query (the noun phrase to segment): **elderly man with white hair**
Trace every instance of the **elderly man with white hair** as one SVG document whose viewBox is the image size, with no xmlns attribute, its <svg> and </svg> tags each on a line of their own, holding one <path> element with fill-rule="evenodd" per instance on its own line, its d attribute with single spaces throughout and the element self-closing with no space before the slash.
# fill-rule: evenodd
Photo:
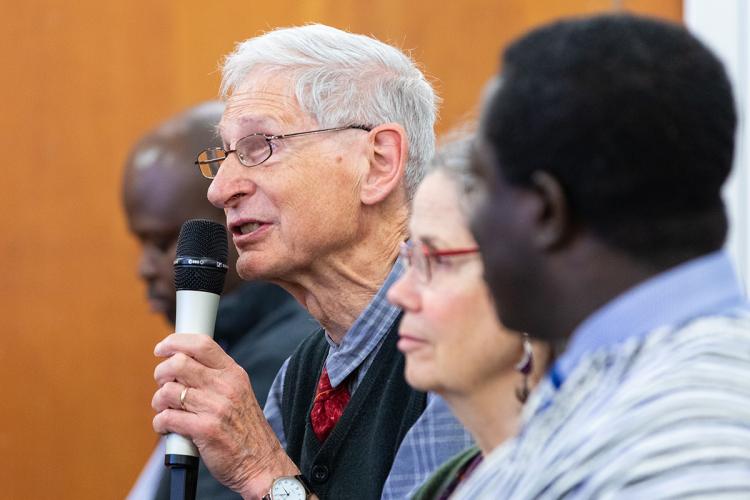
<svg viewBox="0 0 750 500">
<path fill-rule="evenodd" d="M 227 106 L 219 128 L 224 147 L 204 150 L 197 159 L 203 175 L 214 179 L 207 195 L 213 204 L 224 209 L 238 254 L 237 270 L 244 279 L 272 281 L 290 292 L 323 325 L 320 333 L 305 341 L 279 372 L 263 414 L 246 375 L 212 340 L 199 335 L 172 334 L 156 346 L 155 353 L 165 359 L 154 372 L 160 387 L 153 398 L 155 431 L 179 433 L 192 439 L 215 477 L 247 498 L 403 498 L 443 461 L 470 444 L 470 438 L 441 400 L 410 388 L 403 378 L 403 358 L 396 348 L 400 310 L 386 301 L 386 291 L 404 270 L 398 256 L 400 243 L 407 239 L 408 203 L 434 150 L 435 93 L 411 59 L 396 49 L 371 38 L 317 25 L 276 30 L 241 43 L 224 63 L 222 90 Z"/>
</svg>

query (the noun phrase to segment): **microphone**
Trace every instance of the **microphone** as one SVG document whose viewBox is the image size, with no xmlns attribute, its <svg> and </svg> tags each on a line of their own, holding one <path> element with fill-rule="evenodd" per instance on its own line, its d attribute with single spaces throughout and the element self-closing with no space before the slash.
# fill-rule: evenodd
<svg viewBox="0 0 750 500">
<path fill-rule="evenodd" d="M 192 219 L 183 224 L 179 235 L 174 263 L 176 296 L 176 313 L 175 332 L 180 333 L 203 334 L 213 337 L 215 322 L 220 296 L 224 286 L 225 276 L 228 269 L 227 262 L 228 249 L 226 228 L 221 224 L 210 220 Z M 198 450 L 190 440 L 177 434 L 168 434 L 166 440 L 165 465 L 170 468 L 170 500 L 194 500 L 197 483 L 197 474 L 199 459 Z"/>
</svg>

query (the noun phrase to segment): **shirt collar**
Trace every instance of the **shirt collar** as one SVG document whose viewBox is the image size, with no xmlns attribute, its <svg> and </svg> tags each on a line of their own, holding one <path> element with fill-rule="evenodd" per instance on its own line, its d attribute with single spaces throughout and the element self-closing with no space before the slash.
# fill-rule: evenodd
<svg viewBox="0 0 750 500">
<path fill-rule="evenodd" d="M 558 388 L 585 354 L 617 344 L 633 337 L 644 337 L 659 326 L 676 326 L 700 315 L 740 307 L 746 302 L 729 257 L 725 251 L 718 251 L 681 264 L 641 283 L 623 293 L 593 313 L 578 326 L 573 333 L 567 349 L 554 365 L 550 373 L 553 384 Z"/>
<path fill-rule="evenodd" d="M 396 261 L 381 287 L 345 335 L 339 345 L 335 345 L 326 332 L 326 338 L 330 347 L 326 365 L 332 387 L 336 387 L 361 365 L 365 360 L 381 342 L 384 337 L 400 314 L 400 308 L 389 303 L 386 296 L 388 290 L 398 279 L 403 274 L 404 266 L 400 256 Z"/>
</svg>

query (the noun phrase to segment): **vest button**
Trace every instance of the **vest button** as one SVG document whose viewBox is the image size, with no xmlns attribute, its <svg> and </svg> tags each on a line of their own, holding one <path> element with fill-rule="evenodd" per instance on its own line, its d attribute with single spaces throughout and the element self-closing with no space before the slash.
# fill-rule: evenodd
<svg viewBox="0 0 750 500">
<path fill-rule="evenodd" d="M 317 482 L 322 483 L 326 482 L 329 476 L 329 471 L 327 466 L 323 465 L 314 465 L 312 469 L 312 479 Z"/>
</svg>

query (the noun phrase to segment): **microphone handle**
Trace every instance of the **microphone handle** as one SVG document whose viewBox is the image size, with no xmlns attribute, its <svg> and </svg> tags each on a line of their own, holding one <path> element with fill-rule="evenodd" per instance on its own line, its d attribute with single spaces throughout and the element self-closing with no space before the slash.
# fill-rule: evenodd
<svg viewBox="0 0 750 500">
<path fill-rule="evenodd" d="M 177 434 L 168 434 L 166 441 L 165 465 L 170 469 L 170 500 L 195 500 L 199 460 L 198 450 L 190 440 Z M 175 332 L 180 333 L 203 334 L 213 337 L 215 322 L 220 296 L 210 292 L 190 290 L 178 290 L 176 296 L 176 315 Z"/>
</svg>

